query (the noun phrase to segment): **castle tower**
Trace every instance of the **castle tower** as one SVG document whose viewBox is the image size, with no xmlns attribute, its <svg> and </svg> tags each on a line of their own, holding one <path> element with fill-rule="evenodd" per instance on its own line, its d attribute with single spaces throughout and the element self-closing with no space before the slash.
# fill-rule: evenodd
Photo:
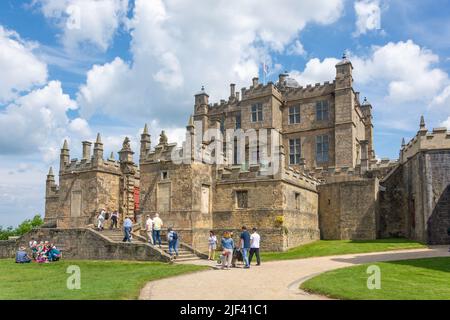
<svg viewBox="0 0 450 320">
<path fill-rule="evenodd" d="M 70 161 L 70 151 L 68 145 L 67 140 L 64 140 L 64 143 L 60 153 L 60 174 L 64 171 L 65 167 L 65 166 L 69 165 Z"/>
<path fill-rule="evenodd" d="M 98 164 L 102 162 L 103 158 L 103 142 L 102 144 L 100 133 L 98 133 L 96 141 L 94 145 L 94 153 L 93 155 L 94 163 Z"/>
<path fill-rule="evenodd" d="M 352 88 L 353 82 L 352 72 L 353 68 L 352 64 L 344 53 L 342 60 L 336 65 L 335 98 L 335 167 L 347 167 L 354 168 L 356 164 L 357 153 L 356 151 L 355 138 L 356 134 L 353 122 L 353 114 L 355 111 L 355 95 Z"/>
<path fill-rule="evenodd" d="M 142 135 L 141 133 L 140 148 L 140 159 L 141 161 L 145 159 L 147 155 L 151 148 L 151 137 L 149 133 L 148 132 L 148 127 L 146 123 L 145 126 Z"/>
</svg>

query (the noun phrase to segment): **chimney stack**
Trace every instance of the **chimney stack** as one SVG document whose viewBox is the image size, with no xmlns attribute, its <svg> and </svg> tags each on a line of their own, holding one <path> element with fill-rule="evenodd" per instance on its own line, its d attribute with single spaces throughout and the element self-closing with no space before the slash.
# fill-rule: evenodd
<svg viewBox="0 0 450 320">
<path fill-rule="evenodd" d="M 258 87 L 259 83 L 259 78 L 257 77 L 255 77 L 252 79 L 253 85 L 254 88 Z"/>
<path fill-rule="evenodd" d="M 230 84 L 230 98 L 234 98 L 235 96 L 235 84 Z"/>
<path fill-rule="evenodd" d="M 89 160 L 90 158 L 91 151 L 91 147 L 92 143 L 88 141 L 84 141 L 82 142 L 83 150 L 83 160 Z"/>
</svg>

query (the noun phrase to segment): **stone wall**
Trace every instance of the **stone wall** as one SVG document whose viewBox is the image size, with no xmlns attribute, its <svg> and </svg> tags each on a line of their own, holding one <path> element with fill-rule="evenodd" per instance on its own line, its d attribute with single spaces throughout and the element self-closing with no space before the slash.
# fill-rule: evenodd
<svg viewBox="0 0 450 320">
<path fill-rule="evenodd" d="M 319 193 L 319 227 L 321 234 L 321 238 L 327 240 L 371 240 L 376 239 L 377 223 L 377 208 L 378 186 L 378 178 L 352 181 L 347 181 L 323 184 L 318 187 Z"/>
<path fill-rule="evenodd" d="M 16 250 L 22 245 L 28 248 L 28 242 L 33 238 L 37 241 L 49 241 L 53 243 L 62 250 L 63 259 L 114 260 L 162 261 L 168 262 L 170 259 L 149 245 L 145 244 L 131 243 L 120 243 L 112 242 L 104 236 L 89 229 L 34 229 L 15 241 L 0 241 L 0 258 L 14 258 Z"/>
<path fill-rule="evenodd" d="M 420 151 L 399 166 L 397 170 L 386 178 L 381 184 L 386 190 L 381 192 L 380 201 L 380 236 L 385 237 L 398 235 L 407 237 L 427 244 L 446 244 L 450 242 L 447 230 L 450 226 L 450 199 L 449 195 L 450 183 L 450 150 L 432 150 L 428 151 Z"/>
</svg>

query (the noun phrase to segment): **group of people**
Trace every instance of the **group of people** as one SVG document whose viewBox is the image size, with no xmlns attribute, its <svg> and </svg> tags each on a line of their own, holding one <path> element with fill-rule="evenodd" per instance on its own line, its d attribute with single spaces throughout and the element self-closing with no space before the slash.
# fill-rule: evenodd
<svg viewBox="0 0 450 320">
<path fill-rule="evenodd" d="M 158 213 L 156 213 L 152 219 L 150 215 L 146 215 L 145 230 L 147 236 L 147 240 L 150 244 L 154 245 L 158 244 L 159 248 L 161 248 L 161 230 L 164 224 Z M 166 234 L 168 245 L 169 253 L 172 257 L 175 253 L 175 256 L 178 256 L 178 247 L 179 237 L 177 232 L 170 226 L 167 230 L 167 236 Z"/>
<path fill-rule="evenodd" d="M 228 269 L 233 266 L 235 266 L 235 261 L 241 254 L 244 265 L 244 268 L 249 269 L 254 255 L 256 256 L 257 264 L 258 267 L 261 263 L 260 256 L 260 236 L 257 232 L 256 228 L 252 228 L 252 234 L 248 231 L 246 226 L 243 226 L 241 232 L 238 246 L 235 245 L 233 238 L 233 232 L 225 231 L 221 240 L 222 249 L 222 253 L 220 256 L 220 262 L 222 266 L 222 269 Z M 208 242 L 209 251 L 208 260 L 214 260 L 218 242 L 217 237 L 213 231 L 210 231 Z"/>
<path fill-rule="evenodd" d="M 103 208 L 100 212 L 97 218 L 97 229 L 100 231 L 104 230 L 105 225 L 106 223 L 109 219 L 111 220 L 110 225 L 110 229 L 117 229 L 118 227 L 119 214 L 117 210 L 112 212 L 109 212 L 104 209 L 106 208 Z"/>
<path fill-rule="evenodd" d="M 16 263 L 29 263 L 32 261 L 39 263 L 47 263 L 57 261 L 61 259 L 62 254 L 60 250 L 52 243 L 48 241 L 41 241 L 38 243 L 33 237 L 29 243 L 29 248 L 32 254 L 31 258 L 26 251 L 26 248 L 22 246 L 19 249 L 16 253 Z"/>
</svg>

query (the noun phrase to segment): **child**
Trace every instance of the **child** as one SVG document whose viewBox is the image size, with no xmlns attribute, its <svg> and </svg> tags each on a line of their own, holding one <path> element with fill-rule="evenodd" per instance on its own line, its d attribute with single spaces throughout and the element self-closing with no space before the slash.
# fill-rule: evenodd
<svg viewBox="0 0 450 320">
<path fill-rule="evenodd" d="M 208 255 L 208 259 L 213 261 L 215 258 L 215 254 L 217 243 L 217 238 L 212 230 L 211 230 L 209 235 L 208 244 L 209 253 Z"/>
</svg>

